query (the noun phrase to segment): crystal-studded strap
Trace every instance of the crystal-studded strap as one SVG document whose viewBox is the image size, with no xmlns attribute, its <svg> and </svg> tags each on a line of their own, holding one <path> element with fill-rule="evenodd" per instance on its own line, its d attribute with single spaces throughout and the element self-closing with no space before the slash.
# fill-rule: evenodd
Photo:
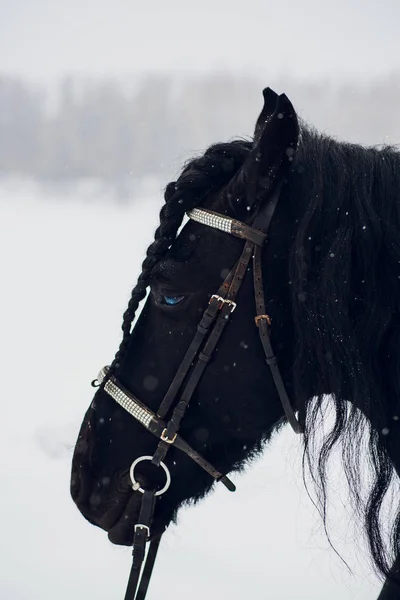
<svg viewBox="0 0 400 600">
<path fill-rule="evenodd" d="M 203 209 L 195 208 L 188 212 L 187 213 L 188 217 L 193 220 L 208 226 L 230 233 L 232 232 L 232 223 L 233 219 L 219 214 L 209 210 Z"/>
<path fill-rule="evenodd" d="M 104 389 L 116 402 L 144 426 L 148 429 L 155 416 L 154 413 L 145 407 L 136 399 L 132 395 L 128 395 L 117 383 L 112 377 L 105 384 Z M 102 383 L 108 371 L 108 367 L 104 367 L 100 372 L 97 379 L 100 384 Z"/>
<path fill-rule="evenodd" d="M 112 380 L 108 380 L 104 386 L 104 390 L 123 408 L 137 420 L 147 428 L 148 428 L 155 415 L 148 410 L 144 408 L 122 391 Z"/>
<path fill-rule="evenodd" d="M 104 366 L 100 371 L 97 377 L 97 381 L 100 386 L 103 382 L 109 370 L 109 366 Z"/>
<path fill-rule="evenodd" d="M 187 212 L 187 216 L 191 219 L 202 224 L 222 231 L 235 236 L 236 237 L 250 241 L 259 246 L 263 246 L 267 238 L 267 234 L 257 229 L 251 227 L 242 222 L 207 209 L 195 208 Z"/>
</svg>

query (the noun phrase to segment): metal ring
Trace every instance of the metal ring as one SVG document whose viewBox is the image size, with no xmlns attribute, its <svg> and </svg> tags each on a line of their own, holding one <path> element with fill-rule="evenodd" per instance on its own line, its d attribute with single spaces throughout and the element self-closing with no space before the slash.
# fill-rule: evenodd
<svg viewBox="0 0 400 600">
<path fill-rule="evenodd" d="M 143 494 L 145 491 L 136 480 L 134 476 L 134 470 L 137 464 L 143 461 L 147 460 L 151 461 L 154 457 L 146 455 L 138 458 L 133 462 L 130 468 L 130 476 L 132 483 L 132 487 L 134 491 L 138 491 Z M 170 473 L 166 465 L 162 462 L 160 462 L 160 465 L 164 471 L 166 476 L 166 482 L 163 488 L 159 490 L 155 493 L 155 496 L 159 496 L 166 492 L 170 486 L 171 480 Z"/>
</svg>

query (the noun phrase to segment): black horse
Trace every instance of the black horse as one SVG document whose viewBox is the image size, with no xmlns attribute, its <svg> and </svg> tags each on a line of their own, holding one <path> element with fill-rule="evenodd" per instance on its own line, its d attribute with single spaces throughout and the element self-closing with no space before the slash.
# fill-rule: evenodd
<svg viewBox="0 0 400 600">
<path fill-rule="evenodd" d="M 123 341 L 83 421 L 72 462 L 71 493 L 80 511 L 90 522 L 106 530 L 113 544 L 131 545 L 143 495 L 133 489 L 128 469 L 136 458 L 154 453 L 158 441 L 117 403 L 103 386 L 113 379 L 156 414 L 187 352 L 212 295 L 226 282 L 243 251 L 244 241 L 191 219 L 180 231 L 184 214 L 199 206 L 257 227 L 257 217 L 271 202 L 276 204 L 262 253 L 263 290 L 268 314 L 262 324 L 269 331 L 284 385 L 304 436 L 304 468 L 311 471 L 324 520 L 327 506 L 327 466 L 332 450 L 339 445 L 358 518 L 362 520 L 374 567 L 387 581 L 379 598 L 400 598 L 396 559 L 400 554 L 400 511 L 397 507 L 389 535 L 387 522 L 382 523 L 382 505 L 391 484 L 395 485 L 400 468 L 400 312 L 400 154 L 394 148 L 366 148 L 334 140 L 299 122 L 290 100 L 267 89 L 252 143 L 240 140 L 211 146 L 204 155 L 187 163 L 178 180 L 167 186 L 159 225 L 123 318 Z M 178 434 L 221 475 L 237 470 L 262 449 L 274 430 L 288 422 L 281 395 L 267 363 L 255 319 L 253 279 L 248 266 L 235 302 L 237 306 L 192 394 Z M 201 498 L 209 491 L 215 479 L 172 443 L 165 462 L 171 474 L 171 488 L 157 500 L 150 531 L 162 533 L 184 501 Z M 138 468 L 137 480 L 147 489 L 160 485 L 159 468 Z M 325 419 L 327 401 L 334 407 L 334 422 L 321 438 L 321 422 Z M 131 327 L 139 303 L 151 289 L 135 327 Z M 178 393 L 164 415 L 171 415 L 179 399 Z M 112 285 L 112 272 L 106 273 L 103 285 Z M 163 430 L 164 444 L 172 441 Z M 370 466 L 365 478 L 365 457 Z"/>
</svg>

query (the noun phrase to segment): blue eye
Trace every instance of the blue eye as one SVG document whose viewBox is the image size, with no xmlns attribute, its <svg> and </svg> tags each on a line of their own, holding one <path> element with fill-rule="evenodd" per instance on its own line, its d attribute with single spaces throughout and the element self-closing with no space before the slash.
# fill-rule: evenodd
<svg viewBox="0 0 400 600">
<path fill-rule="evenodd" d="M 162 298 L 162 302 L 167 305 L 170 306 L 174 306 L 180 303 L 184 298 L 184 296 L 167 296 L 163 295 Z"/>
</svg>

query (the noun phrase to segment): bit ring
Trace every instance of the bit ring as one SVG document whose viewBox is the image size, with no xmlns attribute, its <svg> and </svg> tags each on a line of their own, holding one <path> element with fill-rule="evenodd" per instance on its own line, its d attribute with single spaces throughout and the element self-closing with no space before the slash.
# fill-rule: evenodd
<svg viewBox="0 0 400 600">
<path fill-rule="evenodd" d="M 132 464 L 129 471 L 130 477 L 132 484 L 132 489 L 141 493 L 144 494 L 145 490 L 141 487 L 139 482 L 136 481 L 134 474 L 135 467 L 141 462 L 147 460 L 151 461 L 154 458 L 151 456 L 146 456 L 142 456 L 136 459 Z M 166 478 L 166 482 L 163 488 L 155 492 L 155 496 L 159 496 L 166 492 L 170 486 L 171 480 L 171 476 L 169 470 L 164 462 L 160 462 L 160 467 L 164 470 Z"/>
</svg>

